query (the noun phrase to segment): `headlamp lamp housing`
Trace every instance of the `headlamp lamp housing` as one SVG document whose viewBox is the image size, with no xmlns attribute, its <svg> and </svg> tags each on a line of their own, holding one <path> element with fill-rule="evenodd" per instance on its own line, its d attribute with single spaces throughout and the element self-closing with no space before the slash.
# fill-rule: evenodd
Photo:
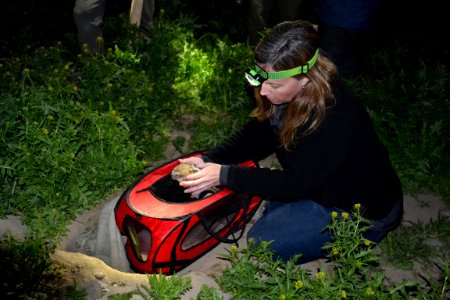
<svg viewBox="0 0 450 300">
<path fill-rule="evenodd" d="M 304 65 L 290 69 L 281 71 L 273 72 L 267 72 L 261 68 L 256 64 L 254 69 L 248 67 L 245 73 L 245 76 L 250 85 L 256 87 L 261 85 L 265 80 L 270 79 L 281 79 L 291 77 L 296 75 L 303 74 L 307 73 L 315 64 L 318 58 L 319 50 L 317 49 L 315 53 L 311 59 Z"/>
</svg>

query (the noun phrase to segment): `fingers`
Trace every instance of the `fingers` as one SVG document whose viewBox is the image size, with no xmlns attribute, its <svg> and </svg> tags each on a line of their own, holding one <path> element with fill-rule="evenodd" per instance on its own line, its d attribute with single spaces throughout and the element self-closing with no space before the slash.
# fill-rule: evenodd
<svg viewBox="0 0 450 300">
<path fill-rule="evenodd" d="M 212 188 L 220 184 L 220 171 L 221 165 L 212 163 L 205 163 L 200 159 L 199 159 L 203 165 L 203 168 L 199 171 L 195 173 L 185 176 L 179 184 L 181 187 L 185 188 L 184 193 L 190 193 L 194 197 L 202 192 Z M 192 163 L 192 160 L 189 158 L 187 159 L 180 160 L 181 163 Z"/>
<path fill-rule="evenodd" d="M 185 188 L 184 192 L 186 193 L 190 193 L 194 196 L 213 187 L 218 185 L 215 181 L 210 178 L 209 177 L 207 173 L 202 170 L 200 171 L 190 175 L 186 176 L 183 181 L 180 182 L 180 186 L 184 187 Z"/>
<path fill-rule="evenodd" d="M 194 173 L 188 175 L 183 178 L 183 182 L 191 182 L 202 178 L 203 177 L 204 177 L 202 170 L 201 170 Z M 195 183 L 198 184 L 198 182 Z"/>
<path fill-rule="evenodd" d="M 205 164 L 205 167 L 199 171 L 196 172 L 185 177 L 180 185 L 184 187 L 189 187 L 194 185 L 198 185 L 207 182 L 211 184 L 211 186 L 214 186 L 219 184 L 220 171 L 220 165 L 208 163 L 209 164 Z"/>
<path fill-rule="evenodd" d="M 191 195 L 195 197 L 197 196 L 201 193 L 205 191 L 210 190 L 213 186 L 207 182 L 196 185 L 190 186 L 190 187 L 185 189 L 184 192 L 184 193 L 188 193 L 193 194 Z"/>
</svg>

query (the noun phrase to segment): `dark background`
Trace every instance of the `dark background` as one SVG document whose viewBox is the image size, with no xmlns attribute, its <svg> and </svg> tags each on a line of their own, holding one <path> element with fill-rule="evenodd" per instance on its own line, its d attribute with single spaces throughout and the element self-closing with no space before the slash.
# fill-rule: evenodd
<svg viewBox="0 0 450 300">
<path fill-rule="evenodd" d="M 374 28 L 373 35 L 376 40 L 375 46 L 381 49 L 387 45 L 397 42 L 407 46 L 412 58 L 419 56 L 427 61 L 438 61 L 447 66 L 449 65 L 449 53 L 447 43 L 448 34 L 447 29 L 448 12 L 444 7 L 445 1 L 431 0 L 426 1 L 382 0 L 381 5 Z M 0 58 L 19 56 L 26 47 L 47 46 L 52 44 L 56 41 L 61 41 L 70 48 L 77 47 L 76 38 L 76 30 L 72 14 L 74 0 L 43 0 L 37 1 L 25 0 L 5 1 L 0 12 Z M 241 0 L 240 4 L 235 0 L 164 0 L 160 1 L 156 0 L 156 18 L 160 9 L 164 9 L 166 18 L 176 18 L 181 14 L 195 16 L 197 24 L 205 24 L 199 30 L 199 34 L 210 32 L 228 36 L 234 42 L 245 42 L 247 35 L 246 26 L 248 6 L 247 0 Z M 105 17 L 112 17 L 117 16 L 121 13 L 127 13 L 130 4 L 130 0 L 109 0 Z M 304 17 L 309 18 L 309 12 L 305 8 Z M 304 0 L 305 7 L 313 0 Z"/>
</svg>

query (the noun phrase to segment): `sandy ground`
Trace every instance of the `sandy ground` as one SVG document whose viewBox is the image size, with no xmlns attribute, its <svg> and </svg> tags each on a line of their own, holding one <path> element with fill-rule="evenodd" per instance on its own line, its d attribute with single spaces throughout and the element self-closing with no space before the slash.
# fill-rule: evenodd
<svg viewBox="0 0 450 300">
<path fill-rule="evenodd" d="M 99 220 L 105 218 L 106 207 L 118 198 L 113 198 L 79 215 L 70 225 L 68 233 L 53 256 L 54 263 L 60 267 L 60 287 L 73 285 L 74 278 L 78 287 L 85 289 L 88 295 L 87 299 L 107 299 L 109 295 L 121 294 L 134 290 L 142 284 L 148 284 L 147 275 L 135 273 L 129 270 L 123 272 L 107 264 L 109 258 L 98 255 L 98 248 L 109 248 L 108 245 L 98 243 Z M 178 273 L 178 275 L 189 276 L 192 281 L 192 289 L 185 294 L 182 299 L 196 299 L 202 285 L 213 287 L 220 291 L 214 277 L 221 275 L 224 269 L 228 266 L 228 262 L 220 259 L 219 255 L 225 253 L 230 244 L 222 243 Z M 450 216 L 450 211 L 440 199 L 432 195 L 419 195 L 415 197 L 405 195 L 405 208 L 404 222 L 421 222 L 425 223 L 437 218 L 439 214 Z M 10 217 L 0 220 L 0 236 L 8 231 L 19 237 L 23 235 L 26 230 L 17 218 Z M 415 269 L 408 272 L 389 268 L 385 269 L 387 277 L 394 281 L 399 282 L 405 279 L 416 278 L 422 271 L 419 266 Z M 324 261 L 320 260 L 302 266 L 314 272 Z M 245 233 L 239 242 L 239 245 L 245 245 Z M 101 226 L 114 226 L 112 219 L 109 224 L 104 222 Z M 120 258 L 123 253 L 118 252 L 110 254 Z M 219 293 L 225 299 L 231 299 L 230 295 Z M 128 261 L 121 259 L 128 267 Z M 142 299 L 138 296 L 133 296 L 133 299 Z M 247 227 L 247 230 L 254 221 L 253 219 Z M 119 269 L 125 270 L 121 265 Z"/>
</svg>

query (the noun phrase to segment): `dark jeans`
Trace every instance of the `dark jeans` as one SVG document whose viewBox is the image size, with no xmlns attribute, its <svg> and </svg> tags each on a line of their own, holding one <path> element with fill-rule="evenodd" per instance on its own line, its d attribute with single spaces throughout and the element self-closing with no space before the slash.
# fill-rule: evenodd
<svg viewBox="0 0 450 300">
<path fill-rule="evenodd" d="M 271 247 L 277 256 L 286 262 L 295 254 L 302 254 L 298 263 L 305 263 L 320 258 L 325 258 L 328 253 L 322 249 L 325 243 L 333 241 L 330 235 L 324 228 L 330 223 L 330 216 L 332 211 L 342 212 L 342 210 L 335 208 L 327 208 L 313 201 L 307 200 L 300 200 L 293 202 L 269 202 L 262 216 L 248 231 L 247 238 L 253 238 L 256 242 L 261 241 L 273 241 Z M 389 230 L 370 230 L 366 232 L 366 237 L 377 244 L 386 235 Z"/>
</svg>

